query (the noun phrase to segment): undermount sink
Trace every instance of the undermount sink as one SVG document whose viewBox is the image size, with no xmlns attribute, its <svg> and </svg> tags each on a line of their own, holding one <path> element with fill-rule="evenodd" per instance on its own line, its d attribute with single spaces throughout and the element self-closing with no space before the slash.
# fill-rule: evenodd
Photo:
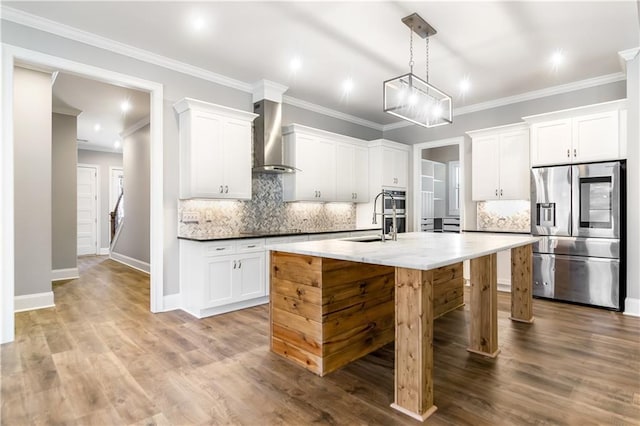
<svg viewBox="0 0 640 426">
<path fill-rule="evenodd" d="M 367 236 L 363 237 L 358 237 L 342 239 L 345 241 L 358 242 L 363 242 L 365 243 L 370 242 L 381 241 L 381 238 L 378 236 Z"/>
</svg>

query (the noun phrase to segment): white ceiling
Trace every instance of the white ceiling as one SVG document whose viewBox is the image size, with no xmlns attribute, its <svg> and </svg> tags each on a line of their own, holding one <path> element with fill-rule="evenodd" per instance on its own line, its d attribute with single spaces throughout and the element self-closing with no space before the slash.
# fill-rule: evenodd
<svg viewBox="0 0 640 426">
<path fill-rule="evenodd" d="M 77 122 L 78 149 L 88 149 L 120 152 L 122 148 L 120 134 L 132 126 L 149 117 L 150 107 L 150 98 L 148 93 L 104 83 L 63 73 L 59 73 L 55 79 L 53 87 L 53 112 L 71 113 L 75 110 L 80 111 Z M 125 113 L 121 109 L 121 103 L 126 100 L 132 108 Z M 114 145 L 115 140 L 120 143 L 119 148 Z"/>
<path fill-rule="evenodd" d="M 382 81 L 408 72 L 409 30 L 400 19 L 416 11 L 439 32 L 430 39 L 430 82 L 454 97 L 454 109 L 555 86 L 622 72 L 617 52 L 640 46 L 638 1 L 556 1 L 388 2 L 171 2 L 4 2 L 9 6 L 86 31 L 248 83 L 266 79 L 289 86 L 286 95 L 383 125 L 398 122 L 397 118 L 382 113 Z M 423 75 L 425 64 L 424 41 L 415 38 L 415 74 Z M 554 71 L 548 59 L 557 48 L 565 54 L 564 64 Z M 353 79 L 354 89 L 348 97 L 342 94 L 342 82 L 349 77 Z M 469 78 L 472 87 L 464 97 L 459 90 L 459 81 L 465 77 Z M 288 67 L 294 56 L 302 58 L 302 67 L 295 75 Z M 194 16 L 200 16 L 206 24 L 201 32 L 194 31 L 191 25 Z"/>
</svg>

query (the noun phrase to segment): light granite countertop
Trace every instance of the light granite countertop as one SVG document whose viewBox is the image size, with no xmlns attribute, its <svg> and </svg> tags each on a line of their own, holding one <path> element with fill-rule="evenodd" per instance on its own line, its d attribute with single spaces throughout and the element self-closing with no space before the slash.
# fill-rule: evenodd
<svg viewBox="0 0 640 426">
<path fill-rule="evenodd" d="M 518 235 L 483 233 L 436 233 L 415 232 L 398 234 L 398 241 L 357 242 L 355 237 L 350 239 L 338 239 L 267 245 L 267 249 L 277 251 L 374 264 L 415 269 L 426 270 L 448 265 L 465 260 L 533 243 L 541 238 L 527 235 Z"/>
</svg>

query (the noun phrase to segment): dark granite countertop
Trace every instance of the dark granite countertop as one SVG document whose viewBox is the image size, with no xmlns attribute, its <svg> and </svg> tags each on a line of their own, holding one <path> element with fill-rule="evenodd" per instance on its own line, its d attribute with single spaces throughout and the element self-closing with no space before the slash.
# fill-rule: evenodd
<svg viewBox="0 0 640 426">
<path fill-rule="evenodd" d="M 277 232 L 243 232 L 236 234 L 230 234 L 217 236 L 195 237 L 188 237 L 178 236 L 178 239 L 203 242 L 210 241 L 218 241 L 238 239 L 263 238 L 270 237 L 282 237 L 302 235 L 312 235 L 332 233 L 342 233 L 362 231 L 373 231 L 381 229 L 377 227 L 375 228 L 364 228 L 342 229 L 318 231 L 303 231 L 294 229 Z"/>
</svg>

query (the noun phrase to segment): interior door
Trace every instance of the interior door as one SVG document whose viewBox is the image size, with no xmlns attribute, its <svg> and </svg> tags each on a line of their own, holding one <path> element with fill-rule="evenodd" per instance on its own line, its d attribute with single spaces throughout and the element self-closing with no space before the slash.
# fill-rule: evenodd
<svg viewBox="0 0 640 426">
<path fill-rule="evenodd" d="M 97 255 L 97 168 L 90 166 L 77 166 L 77 255 Z"/>
</svg>

